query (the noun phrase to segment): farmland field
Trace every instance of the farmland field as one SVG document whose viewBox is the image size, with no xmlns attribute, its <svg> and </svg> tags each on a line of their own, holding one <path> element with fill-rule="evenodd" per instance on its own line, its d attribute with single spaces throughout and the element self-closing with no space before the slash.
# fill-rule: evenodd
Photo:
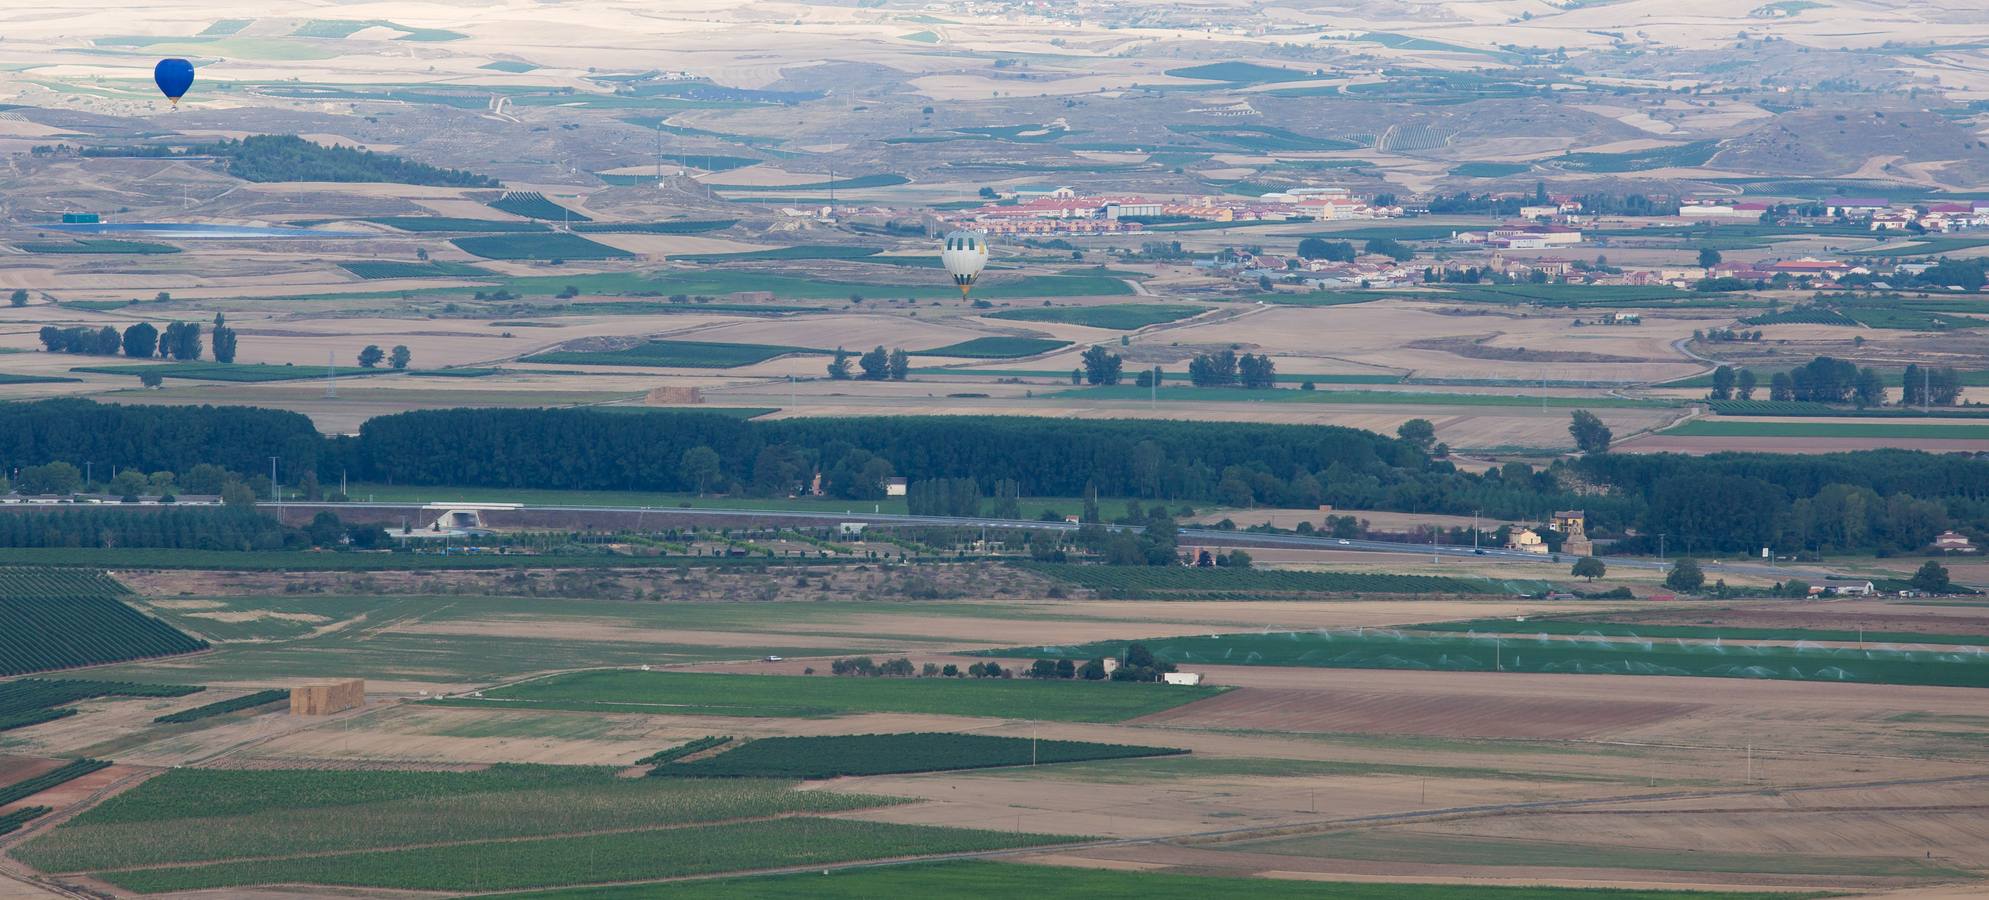
<svg viewBox="0 0 1989 900">
<path fill-rule="evenodd" d="M 1796 641 L 1811 641 L 1936 644 L 1989 646 L 1989 636 L 1974 634 L 1938 634 L 1934 633 L 1802 628 L 1755 628 L 1720 625 L 1694 625 L 1603 621 L 1584 619 L 1532 618 L 1521 624 L 1508 619 L 1482 619 L 1458 622 L 1444 622 L 1413 626 L 1413 630 L 1422 631 L 1522 635 L 1585 635 L 1597 637 L 1666 638 Z"/>
<path fill-rule="evenodd" d="M 104 572 L 72 569 L 44 569 L 13 567 L 0 568 L 0 600 L 23 598 L 111 598 L 131 594 L 127 588 Z"/>
<path fill-rule="evenodd" d="M 845 259 L 859 259 L 873 256 L 880 252 L 880 248 L 845 245 L 797 245 L 764 250 L 718 253 L 673 254 L 672 259 L 679 261 L 709 263 L 734 261 Z"/>
<path fill-rule="evenodd" d="M 1661 408 L 1673 406 L 1673 402 L 1615 397 L 1531 396 L 1520 394 L 1446 393 L 1419 393 L 1388 391 L 1337 391 L 1278 389 L 1256 390 L 1228 387 L 1205 388 L 1171 387 L 1158 392 L 1157 399 L 1188 402 L 1220 401 L 1237 402 L 1465 406 L 1539 408 L 1546 406 L 1561 408 Z M 1078 388 L 1058 392 L 1050 396 L 1086 400 L 1123 400 L 1146 401 L 1151 396 L 1148 389 L 1121 383 L 1122 385 Z"/>
<path fill-rule="evenodd" d="M 1905 440 L 1926 439 L 1989 440 L 1989 425 L 1965 424 L 1921 424 L 1897 422 L 1760 422 L 1739 420 L 1697 419 L 1660 433 L 1666 436 L 1699 437 L 1873 438 Z"/>
<path fill-rule="evenodd" d="M 583 836 L 508 841 L 500 845 L 475 844 L 100 873 L 96 877 L 131 890 L 148 893 L 267 884 L 315 884 L 446 891 L 477 891 L 609 882 L 918 855 L 932 855 L 1055 844 L 1069 837 L 800 817 L 763 821 Z"/>
<path fill-rule="evenodd" d="M 1663 642 L 1637 638 L 1565 641 L 1548 638 L 1433 637 L 1376 631 L 1333 632 L 1322 630 L 1311 632 L 1275 632 L 1158 639 L 1146 642 L 1156 657 L 1177 663 L 1453 671 L 1692 676 L 1989 688 L 1989 656 L 1978 652 L 1938 652 L 1921 650 L 1795 647 L 1752 645 L 1724 647 L 1716 643 Z M 1085 660 L 1122 653 L 1126 642 L 1103 642 L 1071 647 L 1018 648 L 982 654 L 997 656 L 1050 656 Z"/>
<path fill-rule="evenodd" d="M 507 192 L 502 198 L 487 205 L 494 209 L 531 219 L 572 222 L 591 222 L 591 218 L 554 203 L 538 192 Z"/>
<path fill-rule="evenodd" d="M 1227 877 L 975 861 L 869 868 L 837 872 L 827 878 L 813 873 L 695 881 L 689 883 L 590 888 L 516 895 L 515 900 L 790 900 L 869 900 L 880 897 L 961 897 L 991 894 L 1045 898 L 1138 897 L 1147 900 L 1206 900 L 1213 897 L 1247 896 L 1256 900 L 1782 900 L 1802 896 L 1785 893 L 1710 892 L 1697 890 L 1624 889 L 1484 885 L 1404 884 Z"/>
<path fill-rule="evenodd" d="M 1117 305 L 1078 307 L 1044 307 L 1007 310 L 990 314 L 989 318 L 1019 321 L 1063 323 L 1118 330 L 1132 330 L 1189 317 L 1206 311 L 1207 307 L 1179 304 L 1121 304 Z"/>
<path fill-rule="evenodd" d="M 1024 357 L 1048 352 L 1070 345 L 1070 341 L 1051 339 L 1001 336 L 975 338 L 958 343 L 936 348 L 913 352 L 914 356 L 937 356 L 992 359 Z"/>
<path fill-rule="evenodd" d="M 135 376 L 147 373 L 155 373 L 167 378 L 240 383 L 260 383 L 325 378 L 328 370 L 319 367 L 241 363 L 224 363 L 200 361 L 101 365 L 74 367 L 69 371 L 97 374 Z M 335 374 L 339 377 L 383 374 L 392 370 L 379 368 L 337 367 Z"/>
<path fill-rule="evenodd" d="M 1250 599 L 1268 594 L 1360 593 L 1397 594 L 1506 594 L 1534 592 L 1542 588 L 1538 581 L 1499 581 L 1481 578 L 1255 569 L 1221 569 L 1178 567 L 1136 567 L 1066 564 L 1026 564 L 1029 570 L 1112 597 L 1142 597 Z"/>
<path fill-rule="evenodd" d="M 543 234 L 509 234 L 456 238 L 449 241 L 462 250 L 473 255 L 494 260 L 551 260 L 558 259 L 581 260 L 629 258 L 635 254 L 568 233 L 547 233 Z"/>
<path fill-rule="evenodd" d="M 501 232 L 538 233 L 550 232 L 548 226 L 538 222 L 525 221 L 423 216 L 404 216 L 400 217 L 375 217 L 360 220 L 390 227 L 400 231 L 415 232 L 440 232 L 497 233 Z"/>
<path fill-rule="evenodd" d="M 76 714 L 76 710 L 67 705 L 83 700 L 111 696 L 154 697 L 177 697 L 201 691 L 200 687 L 180 685 L 152 685 L 121 682 L 28 678 L 0 684 L 0 731 L 24 727 Z"/>
<path fill-rule="evenodd" d="M 757 777 L 819 779 L 852 776 L 955 770 L 1174 755 L 1187 752 L 1169 748 L 947 733 L 877 734 L 763 738 L 692 762 L 662 764 L 649 773 L 654 776 L 716 778 Z"/>
<path fill-rule="evenodd" d="M 717 191 L 754 192 L 783 194 L 797 192 L 825 191 L 833 188 L 844 190 L 902 185 L 909 183 L 910 179 L 898 174 L 874 174 L 801 184 L 777 185 L 710 184 L 710 189 Z"/>
<path fill-rule="evenodd" d="M 0 568 L 0 677 L 80 666 L 194 652 L 208 645 L 130 607 L 119 599 L 130 592 L 101 572 L 67 570 Z"/>
<path fill-rule="evenodd" d="M 1120 683 L 1045 682 L 1001 679 L 985 680 L 752 675 L 604 670 L 557 675 L 483 691 L 481 699 L 453 698 L 443 701 L 451 705 L 503 708 L 538 708 L 765 717 L 810 717 L 879 712 L 1030 718 L 1050 721 L 1103 722 L 1122 721 L 1219 693 L 1219 689 Z"/>
<path fill-rule="evenodd" d="M 0 786 L 0 808 L 27 798 L 37 793 L 105 768 L 111 764 L 103 760 L 79 759 L 47 772 L 13 784 Z"/>
<path fill-rule="evenodd" d="M 0 373 L 0 385 L 38 384 L 61 383 L 71 383 L 81 380 L 58 376 L 43 376 L 8 373 Z"/>
<path fill-rule="evenodd" d="M 380 260 L 361 260 L 338 262 L 340 267 L 363 279 L 473 277 L 491 277 L 494 273 L 474 265 L 450 262 L 411 262 Z"/>
<path fill-rule="evenodd" d="M 520 362 L 578 365 L 605 365 L 689 368 L 730 368 L 749 365 L 788 355 L 823 355 L 829 351 L 801 347 L 697 341 L 653 340 L 639 346 L 622 350 L 600 351 L 552 351 L 523 358 Z"/>
<path fill-rule="evenodd" d="M 106 254 L 129 255 L 153 255 L 174 254 L 182 252 L 180 248 L 160 243 L 108 239 L 98 240 L 79 239 L 71 242 L 23 242 L 16 245 L 21 249 L 30 253 L 53 254 Z"/>
<path fill-rule="evenodd" d="M 572 231 L 582 233 L 692 234 L 721 230 L 738 224 L 737 220 L 692 220 L 687 219 L 650 222 L 592 222 L 575 224 Z"/>
<path fill-rule="evenodd" d="M 209 861 L 240 857 L 390 849 L 409 844 L 551 836 L 564 833 L 659 827 L 802 812 L 820 813 L 888 805 L 898 800 L 863 795 L 791 790 L 789 781 L 754 779 L 725 780 L 621 779 L 608 767 L 505 765 L 474 772 L 290 771 L 177 769 L 116 797 L 24 848 L 20 854 L 41 869 L 63 871 Z M 162 832 L 179 835 L 172 841 L 151 839 Z"/>
</svg>

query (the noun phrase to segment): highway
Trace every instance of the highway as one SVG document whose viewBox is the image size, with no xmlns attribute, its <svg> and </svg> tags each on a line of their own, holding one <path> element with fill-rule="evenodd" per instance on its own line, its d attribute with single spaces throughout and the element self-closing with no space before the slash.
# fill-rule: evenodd
<svg viewBox="0 0 1989 900">
<path fill-rule="evenodd" d="M 481 507 L 486 512 L 559 512 L 634 516 L 639 520 L 651 514 L 676 518 L 771 519 L 813 524 L 852 522 L 878 524 L 1074 532 L 1081 526 L 1065 521 L 1015 520 L 986 517 L 921 516 L 896 514 L 727 508 L 595 506 L 573 505 L 521 505 L 492 510 L 489 503 L 463 502 L 464 508 Z M 1540 555 L 1498 548 L 1422 544 L 1183 527 L 1180 532 L 1181 543 L 1341 552 L 1393 553 L 1436 559 L 1455 559 L 1479 562 L 1540 565 L 1549 559 Z M 1794 576 L 1814 584 L 1831 574 L 1829 570 L 1808 566 L 1788 566 L 1701 558 L 1709 582 L 1724 574 L 1741 574 L 1785 580 Z M 449 501 L 401 502 L 312 502 L 283 504 L 291 507 L 338 509 L 383 509 L 436 508 L 449 506 Z M 1664 570 L 1671 563 L 1645 557 L 1597 556 L 1610 568 Z M 1139 526 L 1105 525 L 1109 531 L 1143 531 Z M 1571 565 L 1574 557 L 1562 556 L 1562 561 Z M 273 508 L 278 504 L 262 503 L 262 507 Z"/>
</svg>

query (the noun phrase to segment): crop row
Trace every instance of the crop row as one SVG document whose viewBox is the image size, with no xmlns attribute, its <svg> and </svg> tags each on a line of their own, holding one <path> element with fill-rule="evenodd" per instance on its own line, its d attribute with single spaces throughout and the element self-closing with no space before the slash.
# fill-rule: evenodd
<svg viewBox="0 0 1989 900">
<path fill-rule="evenodd" d="M 728 743 L 733 739 L 729 736 L 706 736 L 680 745 L 662 750 L 635 761 L 634 765 L 657 765 L 674 761 Z"/>
<path fill-rule="evenodd" d="M 492 208 L 526 218 L 546 220 L 578 222 L 590 222 L 591 218 L 561 206 L 549 200 L 540 192 L 507 192 L 503 197 L 488 204 Z"/>
<path fill-rule="evenodd" d="M 68 704 L 87 699 L 109 696 L 152 697 L 174 697 L 187 695 L 205 689 L 197 686 L 149 684 L 62 679 L 29 678 L 0 684 L 0 732 L 75 714 L 73 709 L 65 708 Z"/>
<path fill-rule="evenodd" d="M 33 819 L 50 812 L 52 808 L 45 806 L 33 806 L 20 808 L 0 815 L 0 836 L 4 836 L 17 830 Z"/>
<path fill-rule="evenodd" d="M 110 766 L 108 761 L 93 759 L 78 759 L 52 770 L 5 787 L 0 787 L 0 807 L 6 806 L 67 782 Z"/>
<path fill-rule="evenodd" d="M 952 733 L 904 733 L 765 738 L 751 741 L 731 750 L 691 762 L 657 766 L 650 775 L 680 777 L 763 777 L 821 779 L 837 777 L 984 768 L 1184 754 L 1184 749 Z"/>
<path fill-rule="evenodd" d="M 157 723 L 175 724 L 189 722 L 279 702 L 288 698 L 291 692 L 283 689 L 270 689 L 157 717 L 153 721 Z"/>
<path fill-rule="evenodd" d="M 209 645 L 115 599 L 107 597 L 59 597 L 43 599 L 15 598 L 0 600 L 0 675 L 12 675 L 194 652 Z"/>
</svg>

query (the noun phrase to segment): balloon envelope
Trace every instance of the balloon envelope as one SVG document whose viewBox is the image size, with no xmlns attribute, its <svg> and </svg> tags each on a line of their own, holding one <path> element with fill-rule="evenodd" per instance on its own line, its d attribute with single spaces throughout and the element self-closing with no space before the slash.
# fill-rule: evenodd
<svg viewBox="0 0 1989 900">
<path fill-rule="evenodd" d="M 194 80 L 194 67 L 188 60 L 180 58 L 168 58 L 158 62 L 155 67 L 155 82 L 164 95 L 175 102 L 187 92 Z"/>
<path fill-rule="evenodd" d="M 988 261 L 987 235 L 977 232 L 957 231 L 945 235 L 941 259 L 965 297 Z"/>
</svg>

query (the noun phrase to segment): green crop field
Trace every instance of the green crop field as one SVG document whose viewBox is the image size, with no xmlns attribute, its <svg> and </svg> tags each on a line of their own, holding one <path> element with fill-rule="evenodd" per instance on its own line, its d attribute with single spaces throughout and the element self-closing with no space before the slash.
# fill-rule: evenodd
<svg viewBox="0 0 1989 900">
<path fill-rule="evenodd" d="M 1070 341 L 1050 339 L 1000 336 L 991 336 L 972 339 L 947 346 L 914 352 L 914 356 L 934 356 L 995 359 L 1025 357 L 1049 352 L 1070 345 Z"/>
<path fill-rule="evenodd" d="M 82 380 L 78 379 L 58 376 L 29 375 L 12 373 L 0 373 L 0 385 L 38 384 L 59 383 L 73 383 Z M 75 306 L 73 303 L 65 306 Z"/>
<path fill-rule="evenodd" d="M 1334 593 L 1425 594 L 1521 594 L 1538 592 L 1546 585 L 1537 581 L 1502 581 L 1484 578 L 1254 569 L 1218 569 L 1179 567 L 1146 567 L 1063 564 L 1018 563 L 1021 568 L 1116 598 L 1211 599 L 1293 599 L 1288 595 Z"/>
<path fill-rule="evenodd" d="M 126 605 L 121 599 L 130 592 L 100 571 L 55 569 L 0 568 L 0 677 L 193 652 L 208 645 Z"/>
<path fill-rule="evenodd" d="M 500 840 L 619 829 L 650 828 L 797 813 L 820 813 L 879 806 L 903 801 L 866 795 L 792 790 L 789 781 L 742 779 L 725 781 L 617 778 L 613 767 L 502 765 L 475 772 L 175 769 L 96 807 L 22 849 L 20 855 L 44 870 L 63 872 L 225 860 L 232 858 L 393 849 L 407 844 Z"/>
<path fill-rule="evenodd" d="M 703 880 L 691 882 L 588 888 L 514 895 L 512 900 L 848 900 L 874 900 L 886 897 L 1026 897 L 1044 900 L 1081 900 L 1085 898 L 1141 898 L 1145 900 L 1208 900 L 1212 898 L 1247 897 L 1256 900 L 1806 900 L 1803 894 L 1484 885 L 1346 882 L 1208 876 L 978 861 L 960 861 L 835 871 L 827 877 L 815 873 Z"/>
<path fill-rule="evenodd" d="M 1087 722 L 1114 722 L 1145 715 L 1219 693 L 1219 689 L 1110 682 L 1104 683 L 997 679 L 897 678 L 741 675 L 627 670 L 604 670 L 557 675 L 483 691 L 482 699 L 456 698 L 436 702 L 483 708 L 539 708 L 764 717 L 807 717 L 890 712 Z"/>
<path fill-rule="evenodd" d="M 498 71 L 510 74 L 522 74 L 536 70 L 541 67 L 534 64 L 519 61 L 507 60 L 499 60 L 479 66 L 480 69 Z"/>
<path fill-rule="evenodd" d="M 1954 418 L 1974 419 L 1989 418 L 1989 409 L 1958 407 L 1919 408 L 1881 407 L 1858 408 L 1811 401 L 1725 400 L 1706 401 L 1708 408 L 1718 415 L 1737 416 L 1771 416 L 1821 418 L 1836 417 L 1898 419 Z M 1896 384 L 1899 373 L 1894 371 L 1891 378 Z M 1670 386 L 1684 386 L 1678 382 Z"/>
<path fill-rule="evenodd" d="M 179 362 L 87 366 L 71 368 L 71 372 L 132 376 L 153 372 L 167 378 L 242 383 L 258 383 L 325 378 L 327 369 L 305 366 L 189 361 Z M 353 367 L 338 367 L 335 374 L 339 377 L 385 374 L 391 369 Z"/>
<path fill-rule="evenodd" d="M 363 279 L 475 277 L 492 277 L 495 273 L 473 265 L 453 262 L 411 262 L 380 260 L 339 261 L 340 267 Z"/>
<path fill-rule="evenodd" d="M 459 892 L 619 882 L 806 865 L 1030 847 L 1076 840 L 1049 835 L 803 817 L 608 834 L 433 847 L 97 873 L 99 879 L 142 894 L 266 884 L 312 884 Z"/>
<path fill-rule="evenodd" d="M 1148 401 L 1151 396 L 1172 402 L 1251 402 L 1484 407 L 1625 408 L 1663 408 L 1675 406 L 1674 402 L 1613 397 L 1527 396 L 1520 394 L 1420 393 L 1391 391 L 1266 389 L 1254 390 L 1231 387 L 1200 388 L 1184 386 L 1167 386 L 1154 395 L 1149 389 L 1123 383 L 1115 386 L 1085 387 L 1056 392 L 1051 397 L 1089 401 L 1108 400 Z"/>
<path fill-rule="evenodd" d="M 591 218 L 552 202 L 539 192 L 506 192 L 501 198 L 488 204 L 493 209 L 530 219 L 566 222 L 591 222 Z"/>
<path fill-rule="evenodd" d="M 1970 687 L 1989 687 L 1989 654 L 1888 649 L 1829 648 L 1717 644 L 1632 638 L 1568 641 L 1549 638 L 1505 638 L 1428 636 L 1376 630 L 1332 632 L 1323 629 L 1303 632 L 1268 632 L 1151 639 L 1144 642 L 1158 658 L 1184 665 L 1210 664 L 1416 670 L 1684 676 Z M 1030 647 L 984 652 L 980 655 L 1059 657 L 1080 660 L 1121 654 L 1128 642 L 1112 641 L 1067 647 Z"/>
<path fill-rule="evenodd" d="M 1535 284 L 1488 285 L 1444 285 L 1448 297 L 1438 298 L 1486 302 L 1513 303 L 1536 303 L 1549 306 L 1577 307 L 1602 304 L 1647 303 L 1661 305 L 1667 301 L 1705 300 L 1704 296 L 1664 285 L 1641 286 L 1560 284 Z"/>
<path fill-rule="evenodd" d="M 568 233 L 558 232 L 541 234 L 502 234 L 450 239 L 450 243 L 467 253 L 487 259 L 502 260 L 580 260 L 632 258 L 635 254 Z"/>
<path fill-rule="evenodd" d="M 1185 749 L 950 733 L 913 733 L 761 738 L 693 762 L 661 764 L 650 772 L 652 776 L 712 778 L 759 777 L 821 779 L 851 776 L 958 770 L 1185 754 Z"/>
<path fill-rule="evenodd" d="M 1451 174 L 1458 177 L 1479 178 L 1498 178 L 1521 174 L 1530 170 L 1532 165 L 1525 163 L 1509 163 L 1476 161 L 1463 163 L 1452 168 Z"/>
<path fill-rule="evenodd" d="M 1235 61 L 1229 61 L 1167 70 L 1163 73 L 1172 77 L 1243 84 L 1256 84 L 1304 80 L 1315 77 L 1306 72 L 1285 68 Z"/>
<path fill-rule="evenodd" d="M 519 362 L 576 365 L 603 365 L 687 368 L 731 368 L 759 363 L 791 354 L 822 355 L 831 351 L 789 346 L 667 340 L 653 340 L 636 347 L 609 351 L 552 351 L 523 358 Z"/>
<path fill-rule="evenodd" d="M 1719 150 L 1718 141 L 1706 140 L 1665 147 L 1617 153 L 1569 153 L 1541 161 L 1569 171 L 1597 173 L 1624 173 L 1666 168 L 1687 168 L 1705 165 Z"/>
<path fill-rule="evenodd" d="M 131 591 L 104 572 L 75 569 L 48 569 L 17 567 L 0 567 L 0 600 L 48 598 L 114 598 L 128 596 Z"/>
<path fill-rule="evenodd" d="M 1690 420 L 1661 434 L 1670 436 L 1703 437 L 1866 438 L 1897 440 L 1989 440 L 1989 424 L 1917 424 L 1897 422 L 1760 422 L 1711 419 Z"/>
<path fill-rule="evenodd" d="M 1663 638 L 1793 641 L 1863 642 L 1877 644 L 1929 644 L 1967 646 L 1989 646 L 1989 636 L 1974 634 L 1949 634 L 1797 628 L 1766 628 L 1624 622 L 1579 618 L 1536 618 L 1521 623 L 1510 619 L 1481 619 L 1410 626 L 1416 631 L 1522 635 L 1572 635 L 1596 637 Z"/>
<path fill-rule="evenodd" d="M 182 252 L 180 248 L 161 243 L 120 240 L 90 240 L 80 239 L 68 242 L 22 242 L 16 245 L 22 250 L 31 253 L 54 254 L 106 254 L 129 255 L 153 255 L 174 254 Z"/>
<path fill-rule="evenodd" d="M 1133 330 L 1157 324 L 1175 321 L 1207 311 L 1208 307 L 1182 304 L 1115 304 L 1102 306 L 1060 307 L 1037 307 L 1005 310 L 989 314 L 988 318 L 1035 322 L 1052 322 L 1118 330 Z"/>
<path fill-rule="evenodd" d="M 414 232 L 513 233 L 546 233 L 551 230 L 543 223 L 527 221 L 474 219 L 468 218 L 423 216 L 408 216 L 404 217 L 375 217 L 358 220 L 387 226 L 401 231 Z"/>
<path fill-rule="evenodd" d="M 198 692 L 204 688 L 195 686 L 85 680 L 27 678 L 0 683 L 0 731 L 20 728 L 73 715 L 77 712 L 70 704 L 85 700 L 111 696 L 130 697 L 176 697 Z"/>
</svg>

